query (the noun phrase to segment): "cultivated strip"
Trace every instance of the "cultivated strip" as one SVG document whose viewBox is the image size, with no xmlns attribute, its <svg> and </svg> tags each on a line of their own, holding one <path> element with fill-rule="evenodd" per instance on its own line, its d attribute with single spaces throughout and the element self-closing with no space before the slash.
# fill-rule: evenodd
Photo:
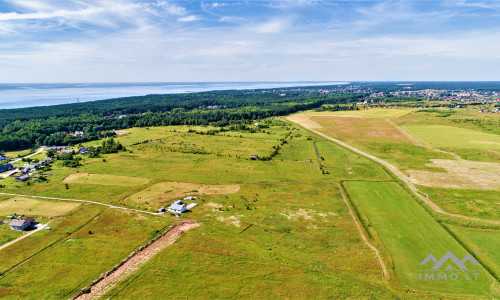
<svg viewBox="0 0 500 300">
<path fill-rule="evenodd" d="M 390 277 L 389 276 L 388 272 L 379 252 L 368 240 L 365 236 L 355 216 L 344 192 L 343 189 L 339 183 L 337 183 L 337 185 L 339 189 L 343 199 L 348 209 L 348 211 L 353 220 L 360 235 L 362 239 L 368 247 L 372 249 L 373 253 L 374 252 L 381 267 L 383 275 L 386 278 Z"/>
</svg>

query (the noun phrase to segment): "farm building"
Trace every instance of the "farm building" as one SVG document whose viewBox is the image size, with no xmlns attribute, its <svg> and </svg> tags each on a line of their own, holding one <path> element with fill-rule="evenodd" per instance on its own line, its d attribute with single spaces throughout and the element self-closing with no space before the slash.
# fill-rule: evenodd
<svg viewBox="0 0 500 300">
<path fill-rule="evenodd" d="M 15 179 L 15 181 L 22 182 L 26 181 L 31 178 L 27 175 L 22 175 L 24 176 L 20 176 Z"/>
<path fill-rule="evenodd" d="M 24 231 L 30 228 L 34 225 L 35 221 L 34 218 L 29 217 L 24 220 L 14 219 L 11 221 L 9 225 L 10 225 L 11 229 Z"/>
<path fill-rule="evenodd" d="M 192 203 L 190 204 L 185 208 L 190 209 L 191 209 L 197 206 L 199 204 L 195 203 Z"/>
<path fill-rule="evenodd" d="M 185 204 L 180 200 L 176 200 L 168 209 L 168 211 L 176 213 L 182 213 L 186 212 L 187 209 Z"/>
<path fill-rule="evenodd" d="M 255 155 L 250 155 L 251 160 L 257 160 L 258 159 L 258 155 L 253 154 Z"/>
<path fill-rule="evenodd" d="M 65 150 L 68 148 L 65 146 L 54 146 L 50 147 L 46 147 L 46 150 L 53 150 L 58 151 Z"/>
<path fill-rule="evenodd" d="M 189 197 L 186 197 L 182 200 L 193 200 L 196 198 L 192 196 L 187 196 Z"/>
<path fill-rule="evenodd" d="M 13 168 L 15 167 L 11 164 L 2 164 L 4 165 L 0 165 L 0 173 L 1 173 L 15 169 Z"/>
<path fill-rule="evenodd" d="M 89 148 L 83 148 L 79 150 L 79 153 L 83 155 L 87 155 L 89 150 L 87 149 Z"/>
</svg>

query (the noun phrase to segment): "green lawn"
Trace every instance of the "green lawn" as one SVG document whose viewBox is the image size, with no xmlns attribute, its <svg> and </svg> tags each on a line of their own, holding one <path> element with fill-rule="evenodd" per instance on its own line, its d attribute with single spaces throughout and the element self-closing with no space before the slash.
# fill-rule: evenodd
<svg viewBox="0 0 500 300">
<path fill-rule="evenodd" d="M 403 128 L 422 142 L 432 147 L 443 148 L 443 147 L 450 148 L 470 148 L 487 149 L 500 150 L 500 136 L 495 134 L 487 133 L 453 126 L 441 125 L 403 125 Z"/>
<path fill-rule="evenodd" d="M 467 281 L 419 280 L 419 272 L 423 267 L 419 265 L 430 253 L 438 259 L 450 250 L 461 260 L 467 253 L 447 231 L 443 228 L 409 195 L 396 183 L 364 182 L 350 182 L 346 184 L 348 191 L 368 220 L 369 224 L 377 233 L 385 247 L 391 254 L 396 275 L 401 283 L 408 286 L 412 289 L 423 291 L 430 291 L 453 294 L 480 295 L 491 297 L 492 278 L 482 269 L 477 281 Z"/>
</svg>

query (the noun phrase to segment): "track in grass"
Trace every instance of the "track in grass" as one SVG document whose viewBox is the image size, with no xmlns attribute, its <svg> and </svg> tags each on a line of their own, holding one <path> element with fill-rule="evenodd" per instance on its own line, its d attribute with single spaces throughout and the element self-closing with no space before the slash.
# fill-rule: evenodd
<svg viewBox="0 0 500 300">
<path fill-rule="evenodd" d="M 450 250 L 461 260 L 467 253 L 461 245 L 440 225 L 407 193 L 397 183 L 369 182 L 356 181 L 358 182 L 346 182 L 346 188 L 350 195 L 359 205 L 360 209 L 369 221 L 369 227 L 373 227 L 383 243 L 392 256 L 396 275 L 401 282 L 413 289 L 422 291 L 437 292 L 448 294 L 455 294 L 492 296 L 490 290 L 492 284 L 494 280 L 484 268 L 480 268 L 478 280 L 423 280 L 419 277 L 420 271 L 431 267 L 419 265 L 429 254 L 433 254 L 438 260 Z M 477 266 L 473 266 L 469 269 L 477 269 Z"/>
</svg>

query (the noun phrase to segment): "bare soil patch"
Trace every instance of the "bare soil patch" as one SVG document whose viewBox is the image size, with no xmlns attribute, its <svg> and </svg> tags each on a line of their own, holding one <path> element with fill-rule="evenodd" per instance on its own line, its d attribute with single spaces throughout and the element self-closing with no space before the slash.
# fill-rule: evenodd
<svg viewBox="0 0 500 300">
<path fill-rule="evenodd" d="M 129 134 L 129 132 L 123 131 L 115 131 L 116 135 L 122 135 Z"/>
<path fill-rule="evenodd" d="M 78 174 L 72 174 L 66 177 L 63 181 L 64 183 L 83 184 L 105 185 L 124 186 L 134 186 L 146 184 L 150 182 L 150 180 L 146 178 L 125 176 L 102 174 L 76 173 Z"/>
<path fill-rule="evenodd" d="M 454 160 L 432 159 L 432 163 L 425 164 L 430 167 L 436 167 L 445 169 L 448 173 L 441 173 L 428 171 L 414 170 L 407 170 L 411 181 L 416 184 L 427 186 L 449 188 L 475 189 L 494 190 L 500 190 L 500 163 L 470 161 L 464 160 Z"/>
<path fill-rule="evenodd" d="M 319 124 L 313 121 L 311 121 L 311 117 L 315 115 L 301 114 L 296 114 L 294 115 L 289 116 L 286 118 L 301 125 L 307 128 L 321 128 L 323 127 Z"/>
<path fill-rule="evenodd" d="M 162 203 L 174 199 L 192 195 L 198 196 L 209 195 L 222 195 L 235 193 L 239 191 L 241 185 L 210 185 L 181 182 L 162 182 L 151 186 L 129 197 L 128 200 L 135 201 L 155 203 Z"/>
<path fill-rule="evenodd" d="M 131 254 L 124 264 L 113 270 L 105 274 L 101 275 L 102 280 L 99 281 L 91 287 L 90 292 L 74 298 L 75 299 L 97 299 L 112 289 L 115 285 L 140 269 L 144 264 L 161 251 L 168 246 L 172 244 L 184 233 L 193 228 L 200 226 L 201 225 L 192 220 L 186 218 L 186 220 L 173 224 L 173 227 L 166 234 L 143 249 Z"/>
</svg>

